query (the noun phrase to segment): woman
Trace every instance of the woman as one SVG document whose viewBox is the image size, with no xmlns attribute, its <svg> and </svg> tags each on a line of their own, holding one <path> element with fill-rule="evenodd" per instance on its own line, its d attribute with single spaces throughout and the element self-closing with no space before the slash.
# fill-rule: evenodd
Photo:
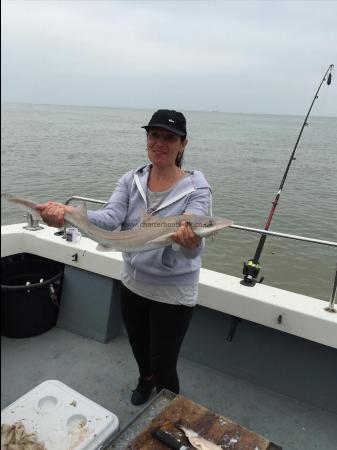
<svg viewBox="0 0 337 450">
<path fill-rule="evenodd" d="M 123 254 L 124 266 L 121 278 L 121 304 L 122 316 L 132 349 L 139 368 L 139 377 L 138 384 L 131 397 L 131 402 L 136 405 L 146 403 L 155 387 L 158 392 L 164 388 L 179 394 L 179 381 L 177 373 L 177 363 L 179 351 L 190 322 L 196 301 L 199 273 L 201 263 L 200 256 L 203 246 L 203 240 L 195 235 L 188 223 L 183 221 L 178 231 L 174 234 L 172 246 L 145 252 Z M 107 205 L 101 210 L 88 212 L 88 219 L 97 226 L 110 230 L 120 227 L 125 230 L 140 222 L 143 211 L 160 216 L 187 214 L 209 215 L 211 200 L 211 188 L 200 171 L 183 171 L 182 166 L 183 156 L 187 143 L 186 120 L 182 113 L 170 110 L 157 110 L 146 127 L 149 164 L 128 172 L 121 177 Z M 51 202 L 39 206 L 43 218 L 49 225 L 60 227 L 64 225 L 64 210 L 73 207 Z"/>
</svg>

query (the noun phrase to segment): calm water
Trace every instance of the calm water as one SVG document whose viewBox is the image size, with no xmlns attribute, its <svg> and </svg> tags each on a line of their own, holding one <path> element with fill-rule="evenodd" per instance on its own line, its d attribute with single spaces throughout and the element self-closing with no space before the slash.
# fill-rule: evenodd
<svg viewBox="0 0 337 450">
<path fill-rule="evenodd" d="M 141 110 L 45 105 L 3 104 L 2 109 L 2 191 L 26 196 L 37 201 L 55 200 L 63 202 L 73 194 L 107 200 L 117 180 L 125 171 L 147 162 L 144 131 L 139 126 L 146 124 L 153 111 Z M 303 121 L 303 117 L 220 113 L 216 112 L 186 112 L 189 128 L 189 144 L 186 152 L 185 167 L 202 170 L 212 186 L 214 197 L 213 214 L 229 218 L 241 225 L 263 228 L 273 200 Z M 337 118 L 311 117 L 302 137 L 271 226 L 272 230 L 328 240 L 337 240 Z M 330 296 L 337 256 L 335 248 L 269 237 L 267 241 L 261 259 L 266 284 L 328 300 Z M 254 255 L 259 236 L 242 231 L 226 230 L 208 242 L 203 259 L 203 267 L 240 277 L 243 263 Z M 2 225 L 24 221 L 22 211 L 2 205 Z"/>
</svg>

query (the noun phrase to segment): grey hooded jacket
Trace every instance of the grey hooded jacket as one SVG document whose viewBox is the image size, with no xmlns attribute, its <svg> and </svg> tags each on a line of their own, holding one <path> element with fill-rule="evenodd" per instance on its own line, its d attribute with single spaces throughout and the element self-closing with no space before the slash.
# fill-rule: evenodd
<svg viewBox="0 0 337 450">
<path fill-rule="evenodd" d="M 150 165 L 145 165 L 124 174 L 119 180 L 115 189 L 108 202 L 103 209 L 96 211 L 88 211 L 88 219 L 99 227 L 109 230 L 113 230 L 119 228 L 128 230 L 140 222 L 144 210 L 158 216 L 180 215 L 185 213 L 201 215 L 211 215 L 211 189 L 203 174 L 199 171 L 186 171 L 187 175 L 177 183 L 157 209 L 153 211 L 148 210 L 146 191 L 148 178 L 150 170 Z M 177 251 L 171 246 L 145 252 L 133 253 L 123 253 L 124 265 L 124 272 L 130 275 L 134 280 L 161 285 L 187 285 L 194 284 L 198 281 L 201 262 L 200 255 L 204 246 L 200 244 L 198 248 L 190 250 L 182 247 Z"/>
</svg>

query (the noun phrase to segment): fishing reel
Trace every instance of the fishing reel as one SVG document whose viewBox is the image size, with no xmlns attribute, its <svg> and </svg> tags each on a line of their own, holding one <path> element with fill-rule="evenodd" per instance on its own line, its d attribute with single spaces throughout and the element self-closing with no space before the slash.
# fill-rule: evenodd
<svg viewBox="0 0 337 450">
<path fill-rule="evenodd" d="M 261 277 L 260 280 L 257 280 L 258 275 L 261 267 L 259 263 L 255 263 L 252 259 L 247 262 L 248 263 L 244 262 L 243 268 L 243 272 L 244 278 L 242 281 L 242 284 L 253 286 L 257 283 L 262 283 L 265 277 Z"/>
</svg>

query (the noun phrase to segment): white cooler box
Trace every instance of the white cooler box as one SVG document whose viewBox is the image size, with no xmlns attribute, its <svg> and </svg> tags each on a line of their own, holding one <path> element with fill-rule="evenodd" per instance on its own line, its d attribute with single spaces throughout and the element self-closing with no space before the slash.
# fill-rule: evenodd
<svg viewBox="0 0 337 450">
<path fill-rule="evenodd" d="M 35 432 L 38 441 L 43 442 L 47 450 L 97 450 L 119 430 L 119 422 L 117 416 L 64 384 L 56 380 L 49 380 L 42 383 L 1 411 L 1 423 L 11 425 L 19 421 L 23 424 L 27 433 Z"/>
</svg>

